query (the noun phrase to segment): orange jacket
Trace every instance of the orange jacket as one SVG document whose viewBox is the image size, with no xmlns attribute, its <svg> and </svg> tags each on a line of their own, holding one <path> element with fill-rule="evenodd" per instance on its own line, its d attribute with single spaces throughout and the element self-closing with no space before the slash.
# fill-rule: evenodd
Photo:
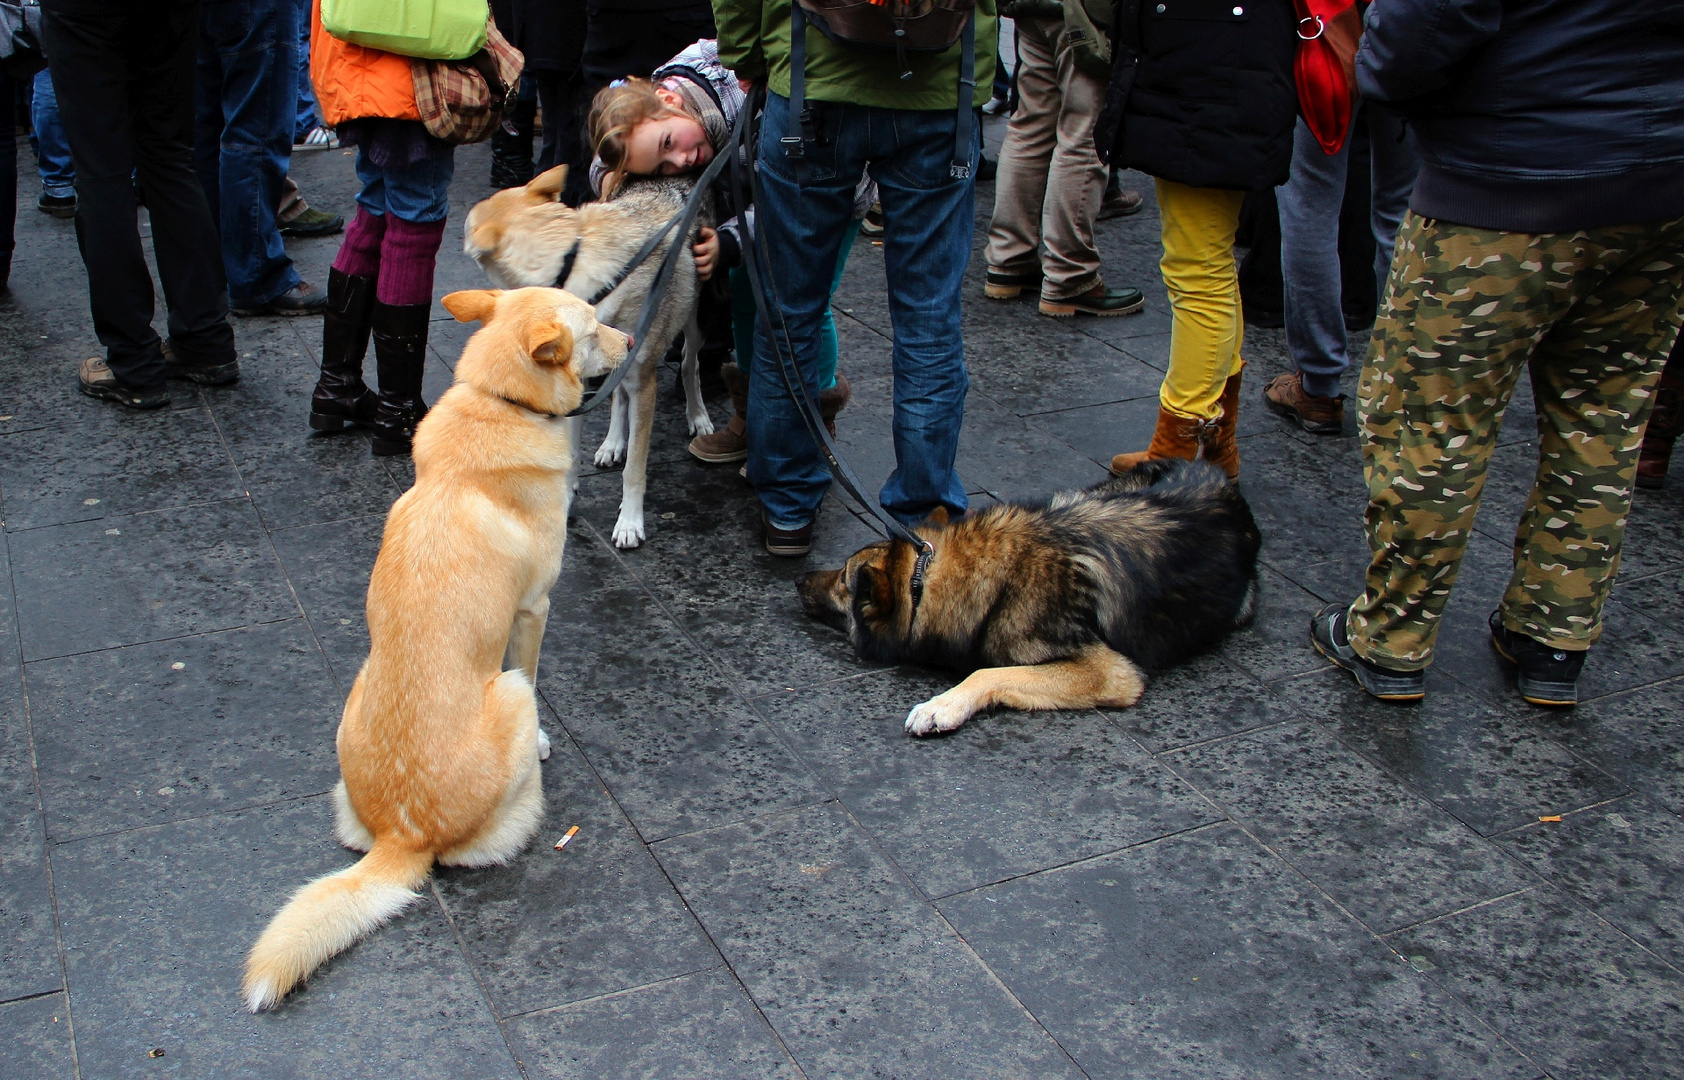
<svg viewBox="0 0 1684 1080">
<path fill-rule="evenodd" d="M 333 37 L 323 29 L 321 18 L 321 0 L 313 0 L 311 32 L 311 77 L 325 123 L 331 127 L 348 120 L 371 117 L 419 120 L 410 61 L 407 57 L 346 42 Z"/>
</svg>

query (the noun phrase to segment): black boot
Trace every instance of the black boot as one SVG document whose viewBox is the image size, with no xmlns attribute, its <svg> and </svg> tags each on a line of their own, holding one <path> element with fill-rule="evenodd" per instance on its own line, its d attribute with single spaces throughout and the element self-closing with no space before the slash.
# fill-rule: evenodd
<svg viewBox="0 0 1684 1080">
<path fill-rule="evenodd" d="M 370 334 L 370 324 L 376 281 L 374 277 L 350 276 L 335 269 L 328 272 L 328 304 L 324 318 L 321 374 L 312 396 L 310 427 L 323 432 L 339 431 L 347 425 L 368 426 L 374 422 L 376 399 L 363 380 L 362 370 Z"/>
<path fill-rule="evenodd" d="M 421 396 L 427 347 L 430 304 L 391 306 L 376 301 L 373 305 L 372 334 L 376 356 L 379 388 L 371 451 L 376 457 L 409 454 L 415 427 L 426 414 L 428 407 Z"/>
<path fill-rule="evenodd" d="M 520 99 L 507 118 L 516 131 L 512 134 L 501 125 L 494 129 L 492 137 L 492 160 L 490 176 L 491 186 L 498 189 L 524 186 L 535 175 L 532 151 L 537 102 L 534 96 L 530 99 Z"/>
</svg>

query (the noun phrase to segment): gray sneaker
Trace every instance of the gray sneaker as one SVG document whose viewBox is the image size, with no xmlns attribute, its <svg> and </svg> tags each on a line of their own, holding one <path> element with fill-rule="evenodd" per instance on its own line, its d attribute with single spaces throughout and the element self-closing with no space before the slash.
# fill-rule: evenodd
<svg viewBox="0 0 1684 1080">
<path fill-rule="evenodd" d="M 1310 639 L 1317 652 L 1338 666 L 1352 673 L 1362 688 L 1380 700 L 1407 702 L 1418 701 L 1425 697 L 1424 671 L 1405 672 L 1386 669 L 1357 655 L 1349 642 L 1347 629 L 1348 605 L 1336 603 L 1321 608 L 1312 619 Z"/>
</svg>

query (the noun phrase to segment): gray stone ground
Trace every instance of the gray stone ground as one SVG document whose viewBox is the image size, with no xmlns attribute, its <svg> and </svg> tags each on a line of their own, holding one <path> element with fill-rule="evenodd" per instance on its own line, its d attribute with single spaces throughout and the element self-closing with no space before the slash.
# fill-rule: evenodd
<svg viewBox="0 0 1684 1080">
<path fill-rule="evenodd" d="M 240 320 L 244 380 L 206 393 L 177 387 L 171 411 L 135 416 L 77 396 L 71 373 L 95 347 L 71 225 L 38 215 L 26 167 L 13 295 L 0 301 L 0 462 L 6 577 L 0 758 L 0 1073 L 7 1077 L 899 1077 L 1235 1077 L 1603 1078 L 1684 1076 L 1684 780 L 1681 479 L 1634 507 L 1624 573 L 1575 712 L 1541 712 L 1518 702 L 1481 638 L 1532 469 L 1530 404 L 1517 402 L 1422 706 L 1382 706 L 1312 654 L 1303 632 L 1318 603 L 1354 594 L 1364 560 L 1357 442 L 1288 431 L 1253 396 L 1283 361 L 1279 333 L 1253 330 L 1243 424 L 1246 491 L 1266 532 L 1264 613 L 1218 652 L 1159 676 L 1134 710 L 982 717 L 948 739 L 910 741 L 900 719 L 949 675 L 869 666 L 798 610 L 790 580 L 871 538 L 854 511 L 827 503 L 810 560 L 772 560 L 756 548 L 754 503 L 732 470 L 687 459 L 677 396 L 664 378 L 645 547 L 623 554 L 607 546 L 620 479 L 587 468 L 542 660 L 541 694 L 557 750 L 544 769 L 549 812 L 540 842 L 507 869 L 442 872 L 410 913 L 331 963 L 278 1012 L 252 1018 L 236 999 L 241 955 L 290 889 L 353 858 L 331 840 L 332 737 L 342 698 L 366 648 L 362 596 L 386 509 L 409 480 L 405 462 L 373 460 L 362 437 L 310 438 L 304 421 L 320 332 L 314 321 Z M 1151 207 L 1138 218 L 1101 225 L 1109 278 L 1148 288 L 1144 315 L 1070 323 L 982 299 L 977 265 L 964 300 L 973 381 L 960 463 L 978 504 L 1093 482 L 1114 451 L 1144 445 L 1168 346 Z M 840 419 L 849 456 L 873 483 L 888 472 L 888 344 L 880 249 L 861 241 L 837 304 L 856 402 Z M 348 156 L 299 155 L 295 169 L 315 204 L 349 213 L 355 185 Z M 429 389 L 440 392 L 466 333 L 439 310 Z M 453 218 L 487 191 L 484 147 L 461 153 Z M 437 292 L 481 284 L 450 231 Z M 322 282 L 337 239 L 291 245 L 308 278 Z M 563 853 L 550 843 L 572 824 L 582 831 Z"/>
</svg>

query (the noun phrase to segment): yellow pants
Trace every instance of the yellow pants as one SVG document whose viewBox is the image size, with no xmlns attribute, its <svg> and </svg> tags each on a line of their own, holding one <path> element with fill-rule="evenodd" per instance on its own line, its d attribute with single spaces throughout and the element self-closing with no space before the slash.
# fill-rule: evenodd
<svg viewBox="0 0 1684 1080">
<path fill-rule="evenodd" d="M 1227 379 L 1242 369 L 1243 319 L 1233 244 L 1245 192 L 1224 189 L 1196 188 L 1158 178 L 1156 191 L 1160 214 L 1163 254 L 1160 265 L 1173 310 L 1169 368 L 1159 394 L 1163 408 L 1183 418 L 1210 420 L 1221 415 L 1220 399 Z"/>
</svg>

